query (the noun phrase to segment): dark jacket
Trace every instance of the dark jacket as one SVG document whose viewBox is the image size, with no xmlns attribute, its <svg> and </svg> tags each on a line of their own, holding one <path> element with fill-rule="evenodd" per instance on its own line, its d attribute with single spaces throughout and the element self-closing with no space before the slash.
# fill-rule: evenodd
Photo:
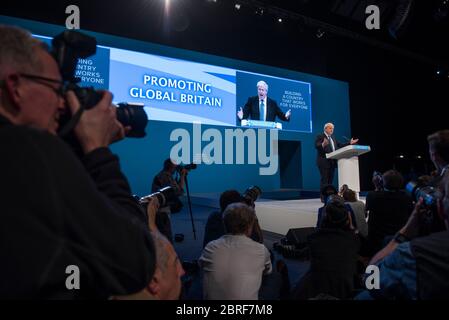
<svg viewBox="0 0 449 320">
<path fill-rule="evenodd" d="M 332 159 L 327 159 L 325 154 L 333 152 L 332 149 L 331 143 L 330 143 L 325 147 L 323 149 L 322 144 L 324 140 L 324 139 L 328 139 L 324 133 L 318 134 L 315 140 L 315 147 L 317 151 L 316 161 L 318 166 L 326 167 L 328 168 L 332 166 L 336 166 L 337 161 Z M 333 139 L 335 150 L 346 146 L 350 144 L 348 143 L 342 143 L 335 139 L 335 138 L 332 134 L 331 137 L 332 141 Z"/>
<path fill-rule="evenodd" d="M 444 231 L 442 232 L 434 233 L 428 236 L 415 239 L 411 241 L 411 250 L 416 259 L 417 293 L 419 299 L 429 300 L 432 299 L 443 299 L 447 300 L 449 296 L 449 231 Z"/>
<path fill-rule="evenodd" d="M 259 103 L 259 99 L 258 95 L 253 97 L 250 97 L 243 108 L 243 119 L 260 120 Z M 276 121 L 276 116 L 280 118 L 281 120 L 285 121 L 289 121 L 289 120 L 282 111 L 279 107 L 275 101 L 267 97 L 267 102 L 266 121 L 270 121 L 272 122 Z"/>
<path fill-rule="evenodd" d="M 371 248 L 370 254 L 374 254 L 381 249 L 385 243 L 385 237 L 392 236 L 400 230 L 406 223 L 413 209 L 412 199 L 403 191 L 376 191 L 374 192 L 368 192 L 366 199 L 366 209 L 369 213 L 368 224 L 368 241 Z"/>
<path fill-rule="evenodd" d="M 293 298 L 298 299 L 308 299 L 313 298 L 320 294 L 326 294 L 341 299 L 350 298 L 353 292 L 357 270 L 357 260 L 360 243 L 358 237 L 354 232 L 337 229 L 331 229 L 319 228 L 316 232 L 309 237 L 310 263 L 310 269 L 300 281 L 294 291 Z"/>
<path fill-rule="evenodd" d="M 62 299 L 85 298 L 106 298 L 112 294 L 116 295 L 137 292 L 148 284 L 154 270 L 155 260 L 153 243 L 145 222 L 147 216 L 132 196 L 127 180 L 120 171 L 118 158 L 112 154 L 108 148 L 99 148 L 89 153 L 81 160 L 77 158 L 67 144 L 60 139 L 45 132 L 21 126 L 12 125 L 4 118 L 0 117 L 0 180 L 2 205 L 0 231 L 0 298 L 51 298 Z M 66 289 L 66 267 L 76 265 L 80 271 L 80 290 L 70 290 Z"/>
</svg>

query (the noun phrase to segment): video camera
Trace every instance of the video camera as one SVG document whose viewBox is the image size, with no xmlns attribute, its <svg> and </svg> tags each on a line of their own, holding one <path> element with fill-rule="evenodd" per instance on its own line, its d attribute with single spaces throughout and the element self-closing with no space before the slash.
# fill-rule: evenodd
<svg viewBox="0 0 449 320">
<path fill-rule="evenodd" d="M 61 118 L 61 122 L 59 135 L 63 137 L 70 133 L 76 125 L 83 111 L 93 108 L 102 99 L 102 93 L 96 90 L 92 87 L 81 87 L 76 84 L 81 80 L 74 75 L 79 58 L 86 58 L 95 54 L 96 50 L 96 39 L 82 33 L 72 30 L 67 30 L 52 39 L 52 55 L 55 59 L 60 70 L 64 83 L 64 91 L 73 90 L 79 101 L 81 106 L 80 110 L 76 114 L 72 115 L 67 113 Z M 117 120 L 124 126 L 131 126 L 131 131 L 127 133 L 127 137 L 134 137 L 139 138 L 145 136 L 145 128 L 148 121 L 147 115 L 143 108 L 143 104 L 123 103 L 119 103 L 116 112 Z"/>
</svg>

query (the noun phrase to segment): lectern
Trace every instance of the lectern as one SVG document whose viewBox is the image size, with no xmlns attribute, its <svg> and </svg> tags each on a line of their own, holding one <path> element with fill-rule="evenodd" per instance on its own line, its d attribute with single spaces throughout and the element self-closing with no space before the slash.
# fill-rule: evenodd
<svg viewBox="0 0 449 320">
<path fill-rule="evenodd" d="M 241 120 L 241 126 L 244 127 L 254 127 L 270 129 L 282 129 L 282 124 L 278 122 L 265 121 L 255 120 L 250 120 L 245 119 Z"/>
<path fill-rule="evenodd" d="M 354 145 L 349 145 L 347 146 L 336 150 L 336 151 L 326 154 L 327 159 L 333 159 L 338 160 L 338 178 L 339 190 L 344 183 L 351 189 L 358 193 L 360 192 L 359 165 L 358 158 L 361 155 L 370 151 L 370 146 Z"/>
</svg>

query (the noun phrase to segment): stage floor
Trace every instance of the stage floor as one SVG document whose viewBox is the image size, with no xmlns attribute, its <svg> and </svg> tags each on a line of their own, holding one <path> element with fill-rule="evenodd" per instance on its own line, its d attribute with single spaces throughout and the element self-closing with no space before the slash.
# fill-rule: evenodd
<svg viewBox="0 0 449 320">
<path fill-rule="evenodd" d="M 285 235 L 290 228 L 316 227 L 318 209 L 323 205 L 319 199 L 289 200 L 271 200 L 261 199 L 256 202 L 256 211 L 260 226 L 264 230 Z"/>
<path fill-rule="evenodd" d="M 258 217 L 260 226 L 263 230 L 282 235 L 284 235 L 292 228 L 315 227 L 317 222 L 318 210 L 323 205 L 319 198 L 309 199 L 281 200 L 274 200 L 261 198 L 256 201 L 256 213 Z M 193 194 L 191 198 L 193 204 L 203 206 L 215 208 L 219 209 L 219 198 L 220 194 L 217 193 Z M 361 201 L 365 201 L 365 197 L 361 197 Z"/>
</svg>

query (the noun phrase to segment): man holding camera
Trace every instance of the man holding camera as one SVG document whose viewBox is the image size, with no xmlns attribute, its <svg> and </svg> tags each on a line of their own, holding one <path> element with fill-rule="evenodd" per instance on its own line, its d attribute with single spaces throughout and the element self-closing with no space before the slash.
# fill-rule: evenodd
<svg viewBox="0 0 449 320">
<path fill-rule="evenodd" d="M 430 208 L 422 198 L 417 203 L 414 210 L 405 226 L 401 228 L 392 241 L 372 258 L 370 265 L 377 264 L 380 269 L 380 288 L 362 292 L 357 298 L 362 299 L 380 298 L 385 299 L 447 299 L 449 291 L 449 171 L 445 170 L 438 185 L 439 192 L 432 195 L 436 204 L 435 208 Z M 432 159 L 447 159 L 449 147 L 449 140 L 440 139 L 447 130 L 442 130 L 428 137 L 430 154 Z M 429 214 L 435 219 L 443 219 L 447 230 L 432 233 L 427 236 L 420 236 L 421 230 L 426 227 L 425 223 Z M 432 152 L 438 152 L 432 156 Z"/>
<path fill-rule="evenodd" d="M 179 198 L 179 196 L 183 195 L 184 191 L 186 177 L 188 170 L 179 166 L 169 158 L 164 161 L 163 168 L 153 179 L 151 192 L 153 193 L 165 187 L 172 187 L 175 194 L 174 198 L 169 200 L 166 206 L 160 208 L 156 217 L 156 221 L 159 231 L 173 243 L 173 238 L 170 218 L 170 214 L 179 212 L 182 208 L 183 205 Z M 174 179 L 175 172 L 179 172 L 179 180 Z"/>
<path fill-rule="evenodd" d="M 118 159 L 107 147 L 110 143 L 124 137 L 126 129 L 116 119 L 111 93 L 105 92 L 96 106 L 84 112 L 74 130 L 75 135 L 83 150 L 83 157 L 79 159 L 66 143 L 56 136 L 62 112 L 75 113 L 80 107 L 77 97 L 70 91 L 65 94 L 58 65 L 42 43 L 23 30 L 8 26 L 0 26 L 0 134 L 1 153 L 0 164 L 2 207 L 0 265 L 0 297 L 15 298 L 52 298 L 63 299 L 86 298 L 105 298 L 111 295 L 137 292 L 147 285 L 154 271 L 154 247 L 146 222 L 146 214 L 132 196 L 127 180 L 121 172 Z M 77 270 L 72 275 L 69 270 Z"/>
</svg>

